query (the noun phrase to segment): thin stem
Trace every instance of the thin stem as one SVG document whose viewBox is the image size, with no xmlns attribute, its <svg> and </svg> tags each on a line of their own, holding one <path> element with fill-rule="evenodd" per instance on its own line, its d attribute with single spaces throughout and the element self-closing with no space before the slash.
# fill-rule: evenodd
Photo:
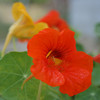
<svg viewBox="0 0 100 100">
<path fill-rule="evenodd" d="M 42 89 L 42 81 L 40 81 L 39 87 L 38 91 L 37 100 L 40 100 L 41 91 Z M 52 51 L 51 51 L 47 54 L 46 58 L 48 58 Z"/>
<path fill-rule="evenodd" d="M 40 100 L 40 98 L 42 87 L 42 81 L 40 81 L 39 87 L 38 91 L 37 100 Z"/>
<path fill-rule="evenodd" d="M 55 93 L 59 96 L 60 100 L 64 100 L 62 96 L 63 95 L 60 95 L 57 91 L 52 88 L 48 86 L 48 89 Z"/>
<path fill-rule="evenodd" d="M 33 79 L 33 74 L 32 74 L 27 78 L 25 79 L 21 87 L 22 90 L 23 88 L 25 83 L 31 79 L 32 77 Z"/>
<path fill-rule="evenodd" d="M 76 95 L 72 96 L 72 99 L 70 100 L 75 100 L 75 96 Z"/>
<path fill-rule="evenodd" d="M 40 81 L 39 87 L 38 91 L 37 100 L 40 100 L 41 91 L 42 87 L 42 82 Z M 48 58 L 52 51 L 51 51 L 47 54 L 46 58 Z"/>
<path fill-rule="evenodd" d="M 13 36 L 13 47 L 14 51 L 17 51 L 16 47 L 15 38 Z"/>
<path fill-rule="evenodd" d="M 1 55 L 1 57 L 3 57 L 5 53 L 5 51 L 12 37 L 12 35 L 13 34 L 9 33 L 8 34 L 5 41 L 3 49 Z"/>
</svg>

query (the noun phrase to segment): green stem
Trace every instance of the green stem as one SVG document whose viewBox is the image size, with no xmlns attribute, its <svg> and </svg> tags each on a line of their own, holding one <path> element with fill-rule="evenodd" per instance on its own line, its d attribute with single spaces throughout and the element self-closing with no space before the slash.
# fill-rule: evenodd
<svg viewBox="0 0 100 100">
<path fill-rule="evenodd" d="M 57 91 L 53 89 L 48 86 L 49 91 L 50 90 L 59 96 L 60 100 L 64 100 L 62 96 L 63 95 L 60 95 Z"/>
<path fill-rule="evenodd" d="M 12 37 L 12 34 L 9 32 L 5 40 L 5 41 L 1 55 L 1 57 L 3 57 L 5 53 L 5 51 Z"/>
<path fill-rule="evenodd" d="M 13 47 L 14 51 L 17 51 L 16 47 L 15 38 L 13 36 Z"/>
<path fill-rule="evenodd" d="M 39 87 L 38 91 L 37 100 L 40 100 L 40 98 L 42 87 L 42 82 L 40 81 Z"/>
<path fill-rule="evenodd" d="M 76 95 L 72 96 L 72 100 L 75 100 L 75 96 Z"/>
</svg>

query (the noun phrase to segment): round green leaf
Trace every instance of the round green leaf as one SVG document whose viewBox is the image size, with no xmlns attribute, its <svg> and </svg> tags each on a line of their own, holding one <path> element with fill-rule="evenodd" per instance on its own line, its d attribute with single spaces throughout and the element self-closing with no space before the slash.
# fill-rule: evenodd
<svg viewBox="0 0 100 100">
<path fill-rule="evenodd" d="M 75 100 L 100 100 L 100 89 L 96 87 L 92 87 L 92 85 L 90 88 L 83 92 L 75 96 Z"/>
<path fill-rule="evenodd" d="M 0 96 L 0 100 L 5 100 L 5 99 Z"/>
<path fill-rule="evenodd" d="M 100 86 L 100 64 L 95 62 L 94 61 L 94 66 L 92 76 L 92 84 L 96 86 Z"/>
<path fill-rule="evenodd" d="M 97 23 L 95 26 L 95 31 L 98 37 L 99 36 L 100 38 L 100 23 Z"/>
<path fill-rule="evenodd" d="M 0 53 L 0 61 L 1 59 L 1 51 Z"/>
<path fill-rule="evenodd" d="M 39 83 L 40 81 L 34 78 L 33 78 L 27 82 L 24 86 L 23 90 L 21 90 L 21 86 L 24 80 L 30 75 L 31 75 L 30 68 L 33 63 L 32 62 L 32 58 L 30 58 L 27 54 L 27 52 L 12 52 L 8 54 L 3 57 L 0 61 L 0 94 L 3 99 L 4 97 L 4 100 L 36 100 L 37 95 L 38 91 Z M 51 87 L 47 85 L 44 82 L 42 86 L 42 91 L 41 95 L 40 100 L 71 100 L 71 97 L 67 96 L 69 95 L 64 95 L 60 93 L 58 89 L 60 87 Z"/>
<path fill-rule="evenodd" d="M 74 36 L 76 40 L 78 39 L 81 34 L 80 32 L 71 27 L 70 28 L 71 30 L 75 32 L 75 36 Z"/>
</svg>

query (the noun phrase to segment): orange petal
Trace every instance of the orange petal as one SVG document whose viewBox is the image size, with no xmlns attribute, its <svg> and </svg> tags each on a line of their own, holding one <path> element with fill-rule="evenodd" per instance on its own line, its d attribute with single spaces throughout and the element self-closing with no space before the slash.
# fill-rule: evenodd
<svg viewBox="0 0 100 100">
<path fill-rule="evenodd" d="M 80 68 L 76 66 L 72 67 L 70 66 L 66 71 L 62 73 L 64 75 L 65 79 L 65 84 L 61 86 L 60 87 L 60 92 L 64 94 L 69 94 L 67 95 L 72 96 L 82 92 L 89 88 L 89 87 L 91 84 L 91 75 L 92 73 L 87 70 Z"/>
<path fill-rule="evenodd" d="M 93 68 L 93 57 L 92 57 L 84 52 L 80 51 L 78 51 L 74 53 L 69 57 L 69 61 L 70 63 L 80 65 L 81 69 L 83 67 L 88 70 L 92 72 Z"/>
<path fill-rule="evenodd" d="M 61 31 L 64 29 L 68 29 L 69 27 L 66 21 L 60 18 L 59 19 L 57 22 L 56 27 Z"/>
<path fill-rule="evenodd" d="M 27 45 L 28 51 L 28 55 L 34 58 L 42 58 L 47 56 L 47 53 L 50 52 L 48 51 L 52 49 L 53 50 L 56 48 L 58 39 L 60 33 L 57 31 L 53 29 L 49 28 L 45 29 L 41 31 L 31 39 L 30 40 L 28 43 L 28 47 Z"/>
<path fill-rule="evenodd" d="M 98 63 L 100 63 L 100 54 L 96 55 L 98 56 L 93 57 L 93 60 Z"/>
<path fill-rule="evenodd" d="M 74 52 L 76 52 L 76 42 L 74 38 L 74 32 L 68 29 L 63 29 L 65 30 L 61 31 L 58 41 L 57 48 L 56 49 L 60 51 L 61 53 L 62 51 L 62 58 L 60 59 L 65 59 L 66 57 Z"/>
<path fill-rule="evenodd" d="M 55 10 L 53 10 L 48 13 L 48 14 L 38 21 L 37 20 L 37 24 L 39 22 L 43 22 L 47 23 L 49 27 L 51 27 L 55 26 L 59 18 L 59 13 Z"/>
<path fill-rule="evenodd" d="M 63 76 L 59 71 L 54 68 L 52 68 L 48 67 L 47 60 L 41 59 L 43 60 L 38 59 L 40 60 L 36 60 L 36 62 L 33 60 L 34 65 L 32 66 L 31 67 L 31 71 L 35 78 L 40 80 L 44 82 L 53 87 L 63 85 L 65 81 L 65 80 Z"/>
</svg>

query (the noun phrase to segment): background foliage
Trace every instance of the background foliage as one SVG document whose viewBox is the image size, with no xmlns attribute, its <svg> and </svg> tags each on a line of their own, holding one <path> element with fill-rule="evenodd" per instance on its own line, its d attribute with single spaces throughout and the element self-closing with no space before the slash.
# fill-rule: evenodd
<svg viewBox="0 0 100 100">
<path fill-rule="evenodd" d="M 36 100 L 38 89 L 39 83 L 40 81 L 34 78 L 33 78 L 26 83 L 23 90 L 21 90 L 21 86 L 24 80 L 31 74 L 30 72 L 30 68 L 32 64 L 32 58 L 30 58 L 27 54 L 27 52 L 13 52 L 6 54 L 0 61 L 0 100 Z M 59 91 L 59 87 L 51 87 L 43 83 L 42 89 L 41 100 L 99 100 L 100 98 L 100 79 L 100 65 L 96 63 L 94 63 L 93 77 L 92 86 L 87 90 L 73 97 L 69 97 L 68 95 L 60 93 Z M 80 44 L 78 48 L 82 50 Z"/>
</svg>

